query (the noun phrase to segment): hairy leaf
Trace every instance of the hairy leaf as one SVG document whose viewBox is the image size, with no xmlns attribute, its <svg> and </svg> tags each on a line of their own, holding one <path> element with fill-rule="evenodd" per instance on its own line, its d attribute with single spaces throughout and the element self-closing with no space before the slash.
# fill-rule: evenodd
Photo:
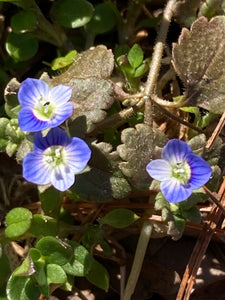
<svg viewBox="0 0 225 300">
<path fill-rule="evenodd" d="M 112 199 L 112 198 L 121 199 L 127 196 L 127 194 L 132 190 L 129 184 L 118 167 L 118 164 L 122 161 L 116 150 L 112 152 L 112 146 L 106 143 L 92 143 L 92 158 L 89 164 L 90 164 L 91 169 L 83 173 L 76 176 L 76 181 L 74 185 L 69 189 L 76 194 L 79 198 L 91 201 L 108 201 Z"/>
<path fill-rule="evenodd" d="M 103 79 L 93 78 L 89 78 L 85 79 L 75 79 L 71 80 L 70 85 L 73 89 L 72 101 L 74 107 L 74 111 L 71 119 L 75 121 L 71 124 L 72 128 L 80 128 L 80 121 L 82 124 L 82 118 L 87 131 L 88 132 L 94 129 L 94 124 L 101 121 L 106 117 L 106 113 L 104 110 L 108 109 L 112 104 L 114 100 L 112 96 L 113 92 L 113 86 L 111 82 Z"/>
<path fill-rule="evenodd" d="M 166 138 L 163 133 L 159 131 L 153 131 L 146 125 L 142 124 L 138 124 L 133 128 L 128 128 L 123 131 L 121 137 L 123 144 L 118 146 L 117 150 L 120 156 L 125 162 L 122 162 L 119 164 L 120 168 L 124 175 L 128 177 L 132 183 L 133 186 L 138 189 L 148 189 L 151 179 L 146 170 L 146 165 L 150 162 L 153 157 L 156 146 L 161 147 L 165 146 Z"/>
<path fill-rule="evenodd" d="M 104 45 L 99 45 L 99 46 L 91 48 L 88 50 L 81 53 L 77 56 L 75 61 L 72 65 L 67 71 L 53 79 L 55 80 L 52 81 L 57 83 L 55 84 L 69 84 L 69 81 L 74 78 L 79 78 L 86 79 L 84 78 L 95 77 L 105 79 L 109 78 L 113 70 L 114 66 L 114 59 L 112 51 L 107 49 Z"/>
<path fill-rule="evenodd" d="M 186 94 L 188 101 L 188 105 L 199 106 L 214 113 L 222 114 L 225 108 L 225 62 L 224 58 L 225 46 L 225 16 L 218 16 L 210 20 L 210 22 L 204 17 L 199 18 L 191 27 L 190 31 L 184 28 L 179 38 L 178 44 L 175 44 L 173 48 L 173 63 L 176 71 L 183 82 L 186 89 Z"/>
<path fill-rule="evenodd" d="M 52 80 L 52 85 L 54 86 L 59 84 L 63 84 L 71 86 L 73 90 L 72 99 L 71 97 L 74 107 L 74 112 L 71 118 L 74 121 L 70 125 L 70 130 L 72 135 L 77 135 L 81 136 L 84 134 L 93 130 L 95 126 L 94 124 L 103 120 L 107 116 L 105 111 L 111 106 L 114 101 L 113 94 L 113 84 L 107 78 L 111 75 L 114 65 L 113 53 L 104 46 L 97 46 L 81 53 L 82 54 L 77 55 L 75 62 L 70 66 L 68 70 L 63 73 Z"/>
</svg>

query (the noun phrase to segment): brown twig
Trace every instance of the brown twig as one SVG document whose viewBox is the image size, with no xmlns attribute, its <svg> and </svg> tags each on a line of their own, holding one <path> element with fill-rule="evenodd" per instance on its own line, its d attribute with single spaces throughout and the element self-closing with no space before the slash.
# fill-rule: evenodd
<svg viewBox="0 0 225 300">
<path fill-rule="evenodd" d="M 225 110 L 220 119 L 220 120 L 217 125 L 211 136 L 208 141 L 206 147 L 207 150 L 210 150 L 212 147 L 216 139 L 220 133 L 225 124 Z"/>
<path fill-rule="evenodd" d="M 191 256 L 188 263 L 184 274 L 182 280 L 177 296 L 176 300 L 188 300 L 194 285 L 198 269 L 209 244 L 213 236 L 222 214 L 220 207 L 216 206 L 210 213 L 208 219 L 204 225 L 203 229 L 200 233 L 197 241 Z M 220 202 L 222 206 L 225 205 L 225 178 L 221 185 L 218 193 L 218 197 Z"/>
</svg>

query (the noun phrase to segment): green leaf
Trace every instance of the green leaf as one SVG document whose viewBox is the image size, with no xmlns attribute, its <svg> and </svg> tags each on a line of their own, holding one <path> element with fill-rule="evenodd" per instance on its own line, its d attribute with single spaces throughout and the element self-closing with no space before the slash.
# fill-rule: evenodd
<svg viewBox="0 0 225 300">
<path fill-rule="evenodd" d="M 86 276 L 87 280 L 89 281 L 96 286 L 106 291 L 108 291 L 109 285 L 109 275 L 107 270 L 97 261 L 93 258 L 92 259 L 91 269 Z"/>
<path fill-rule="evenodd" d="M 52 218 L 48 216 L 44 216 L 39 214 L 34 214 L 33 217 L 30 229 L 29 230 L 30 233 L 37 237 L 48 236 L 56 236 L 58 233 L 58 225 L 55 219 Z"/>
<path fill-rule="evenodd" d="M 12 32 L 8 34 L 6 41 L 6 49 L 8 53 L 16 62 L 21 61 L 25 61 L 34 56 L 38 50 L 38 43 L 37 39 L 33 37 L 28 33 L 18 34 Z"/>
<path fill-rule="evenodd" d="M 221 13 L 221 5 L 223 2 L 224 1 L 212 0 L 206 0 L 201 6 L 198 13 L 198 16 L 204 16 L 208 18 L 209 19 L 213 17 L 213 16 L 220 15 Z"/>
<path fill-rule="evenodd" d="M 100 224 L 107 224 L 115 228 L 124 228 L 130 225 L 139 219 L 139 216 L 138 216 L 132 211 L 128 209 L 126 209 L 120 208 L 122 209 L 115 209 L 106 214 L 105 216 L 98 220 Z"/>
<path fill-rule="evenodd" d="M 38 300 L 38 299 L 40 295 L 40 291 L 39 289 L 35 284 L 30 277 L 24 276 L 15 276 L 12 274 L 9 279 L 7 285 L 7 290 L 6 288 L 7 294 L 7 299 L 10 300 Z"/>
<path fill-rule="evenodd" d="M 197 16 L 197 12 L 199 9 L 199 7 L 201 0 L 187 0 L 183 1 L 177 1 L 175 8 L 174 15 L 176 22 L 177 22 L 183 26 L 181 27 L 190 27 L 192 23 L 196 20 Z"/>
<path fill-rule="evenodd" d="M 47 276 L 47 280 L 49 284 L 52 283 L 58 284 L 62 284 L 66 282 L 67 278 L 66 274 L 63 269 L 59 265 L 55 264 L 48 264 L 46 270 Z"/>
<path fill-rule="evenodd" d="M 4 253 L 0 258 L 0 264 L 1 268 L 0 275 L 0 287 L 3 283 L 4 285 L 5 280 L 6 280 L 10 273 L 10 267 L 8 259 L 6 255 Z"/>
<path fill-rule="evenodd" d="M 20 83 L 15 79 L 17 78 L 12 78 L 8 83 L 6 87 L 4 92 L 5 106 L 5 110 L 7 114 L 10 118 L 17 118 L 17 114 L 15 111 L 15 109 L 19 104 L 17 95 L 20 87 Z"/>
<path fill-rule="evenodd" d="M 29 210 L 21 207 L 19 207 L 11 210 L 6 216 L 6 222 L 7 226 L 5 230 L 5 233 L 8 238 L 17 238 L 24 234 L 25 232 L 29 230 L 31 224 L 32 214 Z"/>
<path fill-rule="evenodd" d="M 77 276 L 81 277 L 86 275 L 89 271 L 91 267 L 92 259 L 92 258 L 87 249 L 78 243 L 74 241 L 68 241 L 68 242 L 74 250 L 73 256 L 71 260 L 66 264 L 62 266 L 62 267 L 66 273 L 71 274 L 69 275 Z"/>
<path fill-rule="evenodd" d="M 29 250 L 29 254 L 31 258 L 34 263 L 40 259 L 41 257 L 41 253 L 38 249 L 34 248 L 32 248 Z"/>
<path fill-rule="evenodd" d="M 75 50 L 71 50 L 73 51 L 70 51 L 67 55 L 63 57 L 59 57 L 53 60 L 51 64 L 52 71 L 53 69 L 54 71 L 59 69 L 62 68 L 66 67 L 74 62 L 77 55 L 77 51 Z"/>
<path fill-rule="evenodd" d="M 86 26 L 86 30 L 89 31 L 93 32 L 96 34 L 101 34 L 110 31 L 115 26 L 116 22 L 116 15 L 113 9 L 110 4 L 106 2 L 106 3 L 97 4 L 95 8 L 93 16 L 91 20 Z"/>
<path fill-rule="evenodd" d="M 144 56 L 144 54 L 141 48 L 138 44 L 134 44 L 128 53 L 128 59 L 130 64 L 133 68 L 137 68 L 138 67 L 142 64 Z"/>
<path fill-rule="evenodd" d="M 213 113 L 222 114 L 225 109 L 225 99 L 224 95 L 225 85 L 225 62 L 224 58 L 225 46 L 225 16 L 217 16 L 209 21 L 203 16 L 193 23 L 190 31 L 185 28 L 182 31 L 177 44 L 174 45 L 173 50 L 173 64 L 186 89 L 185 96 L 188 101 L 187 106 L 199 106 Z"/>
<path fill-rule="evenodd" d="M 56 2 L 55 1 L 52 7 L 51 12 L 52 17 L 56 19 L 57 22 L 61 25 L 65 27 L 72 28 L 77 28 L 85 25 L 86 24 L 91 20 L 93 12 L 93 7 L 91 3 L 85 0 L 60 0 Z"/>
<path fill-rule="evenodd" d="M 163 147 L 166 142 L 166 138 L 164 134 L 160 131 L 153 131 L 146 125 L 142 124 L 138 124 L 133 128 L 128 128 L 123 130 L 121 136 L 121 140 L 123 144 L 118 146 L 117 150 L 120 156 L 124 161 L 119 164 L 119 166 L 124 175 L 128 177 L 131 182 L 133 187 L 141 190 L 145 190 L 149 187 L 151 180 L 149 175 L 146 170 L 147 165 L 154 157 L 155 147 Z"/>
<path fill-rule="evenodd" d="M 13 273 L 14 276 L 26 276 L 34 274 L 36 272 L 32 259 L 31 260 L 30 256 L 27 256 L 26 258 L 19 267 L 16 268 Z"/>
<path fill-rule="evenodd" d="M 37 284 L 38 284 L 40 290 L 43 295 L 45 295 L 45 297 L 49 297 L 50 293 L 49 285 L 47 281 L 46 269 L 46 265 L 45 261 L 41 258 L 39 260 L 34 262 L 36 270 L 36 273 L 32 276 Z"/>
<path fill-rule="evenodd" d="M 45 213 L 45 214 L 54 218 L 58 218 L 60 207 L 61 209 L 61 202 L 62 202 L 59 191 L 57 190 L 53 187 L 50 187 L 47 189 L 42 193 L 40 193 L 39 197 L 41 202 L 41 206 Z"/>
<path fill-rule="evenodd" d="M 14 33 L 18 33 L 32 30 L 36 28 L 37 23 L 37 19 L 35 14 L 31 11 L 22 11 L 12 16 L 11 21 L 11 26 Z"/>
<path fill-rule="evenodd" d="M 62 265 L 66 264 L 71 258 L 73 253 L 72 249 L 69 245 L 65 243 L 60 240 L 50 236 L 46 237 L 43 237 L 41 240 L 40 239 L 36 245 L 36 249 L 37 249 L 41 252 L 42 256 L 46 257 L 46 261 L 49 263 L 55 264 Z"/>
</svg>

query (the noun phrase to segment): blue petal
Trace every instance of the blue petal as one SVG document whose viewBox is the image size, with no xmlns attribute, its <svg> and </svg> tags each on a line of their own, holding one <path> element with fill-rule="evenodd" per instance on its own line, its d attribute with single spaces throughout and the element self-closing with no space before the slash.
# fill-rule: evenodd
<svg viewBox="0 0 225 300">
<path fill-rule="evenodd" d="M 49 92 L 50 90 L 48 84 L 41 80 L 37 79 L 27 78 L 26 80 L 22 82 L 18 93 L 18 97 L 19 101 L 22 106 L 28 106 L 33 107 L 38 100 L 40 96 L 41 95 L 46 98 L 48 98 Z"/>
<path fill-rule="evenodd" d="M 27 154 L 23 161 L 23 177 L 28 181 L 32 182 L 36 184 L 46 184 L 50 183 L 50 179 L 51 171 L 48 167 L 43 161 L 43 153 L 40 151 L 35 151 Z"/>
<path fill-rule="evenodd" d="M 62 106 L 58 107 L 55 109 L 55 113 L 54 117 L 50 120 L 48 122 L 48 128 L 51 128 L 56 127 L 60 125 L 68 118 L 72 115 L 73 111 L 73 106 L 71 102 L 67 102 L 69 103 L 66 103 Z"/>
<path fill-rule="evenodd" d="M 39 149 L 44 150 L 51 146 L 55 145 L 59 145 L 66 146 L 71 143 L 72 139 L 68 137 L 67 133 L 63 130 L 57 127 L 52 129 L 51 129 L 45 137 L 43 137 L 41 132 L 39 132 L 35 133 L 34 138 L 34 149 Z"/>
<path fill-rule="evenodd" d="M 191 175 L 190 182 L 189 182 L 193 190 L 199 188 L 207 182 L 211 176 L 212 170 L 210 166 L 204 159 L 193 153 L 190 153 L 186 158 L 189 165 L 191 169 Z"/>
<path fill-rule="evenodd" d="M 28 107 L 22 107 L 20 111 L 19 110 L 18 118 L 20 129 L 23 131 L 35 132 L 43 130 L 48 128 L 48 126 L 47 122 L 43 121 L 40 120 L 35 117 L 33 113 L 32 108 Z"/>
<path fill-rule="evenodd" d="M 68 86 L 63 85 L 59 85 L 51 89 L 50 94 L 50 96 L 53 102 L 56 103 L 58 104 L 56 105 L 63 105 L 69 100 L 70 100 L 72 93 L 72 88 Z"/>
<path fill-rule="evenodd" d="M 192 189 L 189 185 L 185 186 L 180 184 L 177 180 L 172 179 L 167 181 L 162 181 L 160 185 L 161 190 L 167 201 L 174 203 L 180 202 L 185 200 L 190 196 L 192 192 Z"/>
<path fill-rule="evenodd" d="M 161 181 L 170 179 L 172 174 L 172 170 L 171 166 L 168 161 L 167 161 L 163 159 L 157 159 L 152 161 L 147 165 L 146 169 L 150 176 L 155 179 Z"/>
<path fill-rule="evenodd" d="M 60 165 L 52 172 L 51 177 L 51 181 L 54 187 L 59 190 L 61 191 L 65 191 L 66 190 L 74 184 L 75 178 L 74 174 L 68 166 Z"/>
<path fill-rule="evenodd" d="M 166 160 L 172 164 L 176 164 L 174 163 L 179 162 L 183 161 L 186 155 L 192 152 L 192 150 L 190 146 L 185 142 L 178 139 L 173 139 L 169 141 L 163 149 L 162 152 L 162 158 Z"/>
<path fill-rule="evenodd" d="M 73 172 L 74 174 L 78 173 L 83 170 L 86 166 L 91 156 L 91 151 L 87 144 L 82 140 L 78 138 L 73 137 L 72 140 L 72 141 L 66 148 L 68 163 L 68 164 Z"/>
</svg>

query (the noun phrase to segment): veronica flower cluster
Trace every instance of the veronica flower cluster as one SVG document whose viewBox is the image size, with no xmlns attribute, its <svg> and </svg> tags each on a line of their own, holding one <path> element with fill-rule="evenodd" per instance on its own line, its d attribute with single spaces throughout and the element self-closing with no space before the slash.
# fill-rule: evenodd
<svg viewBox="0 0 225 300">
<path fill-rule="evenodd" d="M 55 188 L 61 191 L 65 191 L 74 184 L 76 174 L 83 170 L 86 166 L 91 156 L 91 151 L 86 143 L 81 139 L 74 137 L 70 138 L 65 131 L 57 127 L 64 122 L 67 118 L 71 116 L 73 111 L 73 106 L 70 100 L 72 93 L 71 87 L 59 85 L 50 89 L 47 83 L 41 80 L 28 78 L 22 83 L 18 93 L 18 98 L 22 108 L 19 113 L 18 117 L 21 130 L 31 132 L 35 132 L 34 137 L 34 151 L 27 154 L 23 161 L 23 175 L 25 179 L 36 184 L 42 185 L 51 183 Z M 50 130 L 44 138 L 41 131 L 49 128 Z"/>
<path fill-rule="evenodd" d="M 203 185 L 208 181 L 210 177 L 212 172 L 211 168 L 205 160 L 197 155 L 193 153 L 191 147 L 186 143 L 177 139 L 171 139 L 162 150 L 162 159 L 157 159 L 152 161 L 147 165 L 146 169 L 150 176 L 156 180 L 161 181 L 160 188 L 163 194 L 168 201 L 173 203 L 180 202 L 187 199 L 191 195 L 193 190 L 199 188 Z"/>
</svg>

